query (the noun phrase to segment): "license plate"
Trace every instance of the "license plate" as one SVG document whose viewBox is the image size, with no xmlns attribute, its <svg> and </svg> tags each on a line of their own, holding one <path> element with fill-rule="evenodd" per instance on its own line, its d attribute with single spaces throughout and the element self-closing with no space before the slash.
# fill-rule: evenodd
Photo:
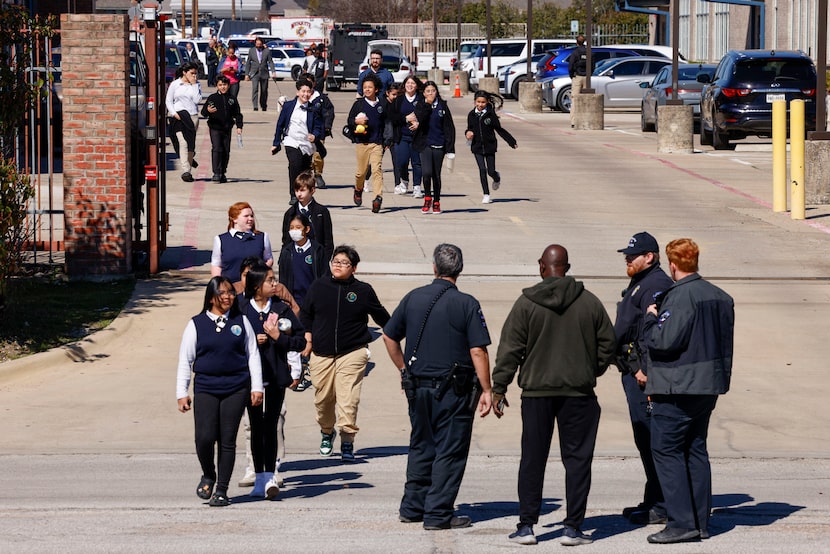
<svg viewBox="0 0 830 554">
<path fill-rule="evenodd" d="M 778 94 L 772 94 L 772 93 L 766 95 L 766 99 L 767 103 L 772 103 L 776 101 L 786 101 L 786 95 L 782 93 Z"/>
</svg>

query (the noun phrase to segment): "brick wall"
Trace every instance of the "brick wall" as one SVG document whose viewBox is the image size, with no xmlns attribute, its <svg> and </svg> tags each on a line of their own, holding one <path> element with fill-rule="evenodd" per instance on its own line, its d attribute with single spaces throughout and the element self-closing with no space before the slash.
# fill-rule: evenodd
<svg viewBox="0 0 830 554">
<path fill-rule="evenodd" d="M 63 142 L 66 263 L 68 275 L 76 277 L 115 276 L 132 273 L 131 230 L 130 159 L 129 112 L 128 21 L 125 15 L 63 14 L 61 18 L 61 35 L 63 82 Z"/>
</svg>

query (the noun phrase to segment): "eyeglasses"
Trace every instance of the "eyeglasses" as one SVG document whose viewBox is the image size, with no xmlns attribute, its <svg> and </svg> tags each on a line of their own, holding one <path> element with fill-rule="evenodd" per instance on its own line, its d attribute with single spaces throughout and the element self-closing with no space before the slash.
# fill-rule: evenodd
<svg viewBox="0 0 830 554">
<path fill-rule="evenodd" d="M 276 278 L 272 277 L 272 278 L 265 279 L 265 282 L 273 285 L 278 283 L 278 281 Z"/>
<path fill-rule="evenodd" d="M 332 266 L 349 267 L 352 265 L 351 262 L 343 260 L 333 260 L 330 262 Z"/>
</svg>

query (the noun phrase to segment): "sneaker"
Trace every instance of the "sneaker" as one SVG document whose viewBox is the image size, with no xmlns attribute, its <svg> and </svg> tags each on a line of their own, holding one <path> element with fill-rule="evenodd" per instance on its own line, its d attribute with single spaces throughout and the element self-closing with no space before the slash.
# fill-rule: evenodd
<svg viewBox="0 0 830 554">
<path fill-rule="evenodd" d="M 212 182 L 220 182 L 221 176 L 220 174 L 213 174 L 213 175 L 211 179 Z"/>
<path fill-rule="evenodd" d="M 190 172 L 184 172 L 186 173 L 182 173 L 181 178 L 183 181 L 188 182 L 192 182 L 195 180 Z"/>
<path fill-rule="evenodd" d="M 321 432 L 322 438 L 319 451 L 321 456 L 326 457 L 331 456 L 333 449 L 333 442 L 336 435 L 336 431 L 332 429 L 332 432 L 328 434 Z"/>
<path fill-rule="evenodd" d="M 198 497 L 206 500 L 210 498 L 212 494 L 215 483 L 215 479 L 210 479 L 203 476 L 199 484 L 198 484 L 196 493 Z"/>
<path fill-rule="evenodd" d="M 406 190 L 401 184 L 399 184 L 394 187 L 394 194 L 398 195 L 405 194 Z"/>
<path fill-rule="evenodd" d="M 533 532 L 532 525 L 520 524 L 515 532 L 509 535 L 509 540 L 516 543 L 524 545 L 533 545 L 537 544 L 537 540 Z"/>
<path fill-rule="evenodd" d="M 500 180 L 494 180 L 493 184 L 492 185 L 492 189 L 495 191 L 499 190 L 500 186 Z"/>
<path fill-rule="evenodd" d="M 353 442 L 341 442 L 341 461 L 346 462 L 355 462 L 354 447 Z"/>
<path fill-rule="evenodd" d="M 279 467 L 280 463 L 278 459 L 277 464 L 277 465 L 275 469 L 274 476 L 275 481 L 278 487 L 282 488 L 284 485 L 284 480 L 280 472 Z"/>
<path fill-rule="evenodd" d="M 246 467 L 246 471 L 242 479 L 238 483 L 238 487 L 251 487 L 255 485 L 256 474 L 251 467 L 247 468 Z"/>
<path fill-rule="evenodd" d="M 363 192 L 362 190 L 354 189 L 353 200 L 355 205 L 357 206 L 361 206 L 362 204 L 362 198 Z"/>
<path fill-rule="evenodd" d="M 400 515 L 399 516 L 399 521 L 402 523 L 418 523 L 423 521 L 423 516 L 415 516 L 411 517 Z"/>
<path fill-rule="evenodd" d="M 671 528 L 668 527 L 657 533 L 647 536 L 647 542 L 655 544 L 671 544 L 683 542 L 695 542 L 700 540 L 701 538 L 699 530 L 695 529 Z"/>
<path fill-rule="evenodd" d="M 280 491 L 280 487 L 276 473 L 270 473 L 270 476 L 267 481 L 265 485 L 265 494 L 266 498 L 270 499 L 274 499 L 278 495 Z M 265 475 L 268 476 L 268 474 Z"/>
<path fill-rule="evenodd" d="M 405 180 L 401 180 L 400 185 L 403 192 L 404 195 L 405 193 L 410 192 L 409 183 L 409 182 Z"/>
<path fill-rule="evenodd" d="M 209 501 L 209 506 L 214 507 L 225 507 L 230 505 L 230 501 L 226 494 L 227 493 L 214 493 L 211 497 Z"/>
<path fill-rule="evenodd" d="M 420 198 L 424 197 L 421 186 L 417 185 L 415 185 L 413 189 L 413 197 L 416 198 Z"/>
<path fill-rule="evenodd" d="M 322 175 L 318 174 L 315 176 L 316 184 L 316 188 L 319 189 L 326 189 L 327 185 Z"/>
<path fill-rule="evenodd" d="M 191 165 L 194 169 L 199 167 L 199 163 L 194 159 L 191 161 Z"/>
<path fill-rule="evenodd" d="M 492 203 L 492 201 L 489 194 L 485 194 L 484 196 L 483 194 L 482 204 L 488 204 Z"/>
<path fill-rule="evenodd" d="M 592 538 L 584 534 L 578 529 L 569 526 L 565 526 L 560 543 L 565 546 L 575 546 L 587 544 L 591 544 L 593 542 Z"/>
<path fill-rule="evenodd" d="M 219 182 L 224 184 L 228 182 L 228 180 L 225 174 L 221 174 Z"/>
<path fill-rule="evenodd" d="M 374 200 L 372 202 L 372 212 L 375 213 L 379 213 L 382 203 L 382 197 L 380 196 L 376 196 Z"/>
<path fill-rule="evenodd" d="M 303 378 L 294 390 L 294 391 L 299 392 L 309 389 L 312 385 L 311 381 L 306 378 Z"/>
<path fill-rule="evenodd" d="M 665 524 L 667 521 L 667 515 L 659 513 L 652 508 L 640 511 L 631 512 L 628 518 L 631 523 L 637 525 Z"/>
<path fill-rule="evenodd" d="M 268 479 L 265 473 L 257 473 L 254 486 L 252 490 L 248 495 L 255 498 L 265 498 L 266 494 L 265 487 Z"/>
<path fill-rule="evenodd" d="M 432 205 L 432 213 L 435 214 L 440 214 L 442 213 L 439 201 L 434 201 Z"/>
<path fill-rule="evenodd" d="M 625 507 L 622 511 L 622 516 L 628 519 L 632 513 L 647 510 L 651 507 L 650 506 L 642 502 L 636 506 Z"/>
<path fill-rule="evenodd" d="M 428 196 L 424 198 L 424 204 L 422 208 L 422 213 L 425 214 L 430 214 L 432 211 L 432 198 Z"/>
<path fill-rule="evenodd" d="M 457 529 L 465 528 L 471 526 L 471 518 L 468 516 L 453 516 L 450 521 L 440 524 L 434 525 L 425 523 L 422 527 L 426 530 L 434 530 Z"/>
</svg>

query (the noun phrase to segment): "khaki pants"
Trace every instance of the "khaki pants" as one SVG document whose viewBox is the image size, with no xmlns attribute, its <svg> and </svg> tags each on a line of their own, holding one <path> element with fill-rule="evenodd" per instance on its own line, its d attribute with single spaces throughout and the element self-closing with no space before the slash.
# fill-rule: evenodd
<svg viewBox="0 0 830 554">
<path fill-rule="evenodd" d="M 355 189 L 362 191 L 364 187 L 364 182 L 367 168 L 371 165 L 373 196 L 382 196 L 383 192 L 382 163 L 382 159 L 384 150 L 382 145 L 378 144 L 370 143 L 368 144 L 356 144 L 356 148 L 357 168 L 355 176 Z"/>
<path fill-rule="evenodd" d="M 356 420 L 363 378 L 368 360 L 367 348 L 361 347 L 353 351 L 337 356 L 319 356 L 312 353 L 309 363 L 311 378 L 315 391 L 315 403 L 317 421 L 323 433 L 331 433 L 335 426 L 340 430 L 341 442 L 353 442 L 355 434 L 359 431 Z"/>
<path fill-rule="evenodd" d="M 572 78 L 571 91 L 571 99 L 570 122 L 572 127 L 574 125 L 575 101 L 575 97 L 580 94 L 582 89 L 585 85 L 586 77 L 577 75 Z"/>
</svg>

